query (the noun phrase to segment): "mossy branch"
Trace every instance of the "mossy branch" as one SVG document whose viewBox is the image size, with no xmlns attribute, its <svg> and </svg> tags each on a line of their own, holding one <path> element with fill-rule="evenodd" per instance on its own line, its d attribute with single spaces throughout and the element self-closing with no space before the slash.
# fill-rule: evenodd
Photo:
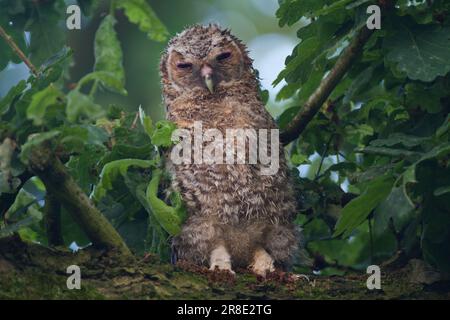
<svg viewBox="0 0 450 320">
<path fill-rule="evenodd" d="M 90 239 L 95 247 L 105 249 L 116 250 L 121 254 L 125 256 L 132 256 L 131 252 L 121 237 L 111 224 L 93 204 L 87 196 L 70 175 L 65 167 L 52 151 L 48 142 L 33 148 L 30 153 L 28 161 L 30 169 L 42 180 L 45 185 L 47 192 L 53 196 L 68 211 Z"/>
<path fill-rule="evenodd" d="M 285 130 L 281 133 L 280 137 L 283 144 L 285 145 L 298 138 L 300 135 L 320 109 L 323 104 L 346 73 L 351 67 L 355 61 L 373 32 L 364 25 L 358 32 L 356 36 L 338 59 L 335 64 L 326 77 L 322 80 L 320 84 L 307 100 L 301 109 L 290 122 Z"/>
</svg>

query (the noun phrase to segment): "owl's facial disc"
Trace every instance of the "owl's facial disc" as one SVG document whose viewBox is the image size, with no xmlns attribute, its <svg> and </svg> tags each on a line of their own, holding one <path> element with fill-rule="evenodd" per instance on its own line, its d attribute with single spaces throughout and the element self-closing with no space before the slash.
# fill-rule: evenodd
<svg viewBox="0 0 450 320">
<path fill-rule="evenodd" d="M 195 51 L 196 47 L 192 48 L 173 48 L 169 51 L 169 55 L 166 66 L 168 71 L 168 75 L 173 87 L 180 91 L 189 91 L 201 88 L 212 95 L 222 86 L 232 81 L 240 80 L 243 69 L 243 58 L 242 53 L 236 44 L 232 42 L 225 42 L 227 43 L 212 44 L 208 47 L 200 52 Z"/>
</svg>

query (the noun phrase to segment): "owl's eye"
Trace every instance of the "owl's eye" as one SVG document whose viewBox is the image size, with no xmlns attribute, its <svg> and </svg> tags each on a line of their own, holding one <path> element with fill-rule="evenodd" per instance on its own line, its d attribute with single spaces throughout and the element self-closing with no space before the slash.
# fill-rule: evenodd
<svg viewBox="0 0 450 320">
<path fill-rule="evenodd" d="M 231 56 L 231 52 L 224 52 L 216 56 L 216 60 L 218 61 L 222 61 L 227 59 Z"/>
<path fill-rule="evenodd" d="M 192 67 L 192 63 L 178 63 L 177 66 L 178 68 L 183 69 L 187 69 Z"/>
</svg>

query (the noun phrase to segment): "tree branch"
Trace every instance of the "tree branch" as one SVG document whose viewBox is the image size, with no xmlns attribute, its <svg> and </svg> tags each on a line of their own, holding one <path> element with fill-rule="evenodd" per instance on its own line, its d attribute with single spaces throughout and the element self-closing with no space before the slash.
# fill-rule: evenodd
<svg viewBox="0 0 450 320">
<path fill-rule="evenodd" d="M 292 120 L 284 131 L 280 135 L 281 141 L 285 145 L 299 137 L 308 124 L 320 109 L 323 104 L 345 74 L 349 70 L 373 32 L 365 26 L 363 26 L 349 45 L 338 59 L 336 63 L 327 76 L 322 80 L 320 84 L 305 103 L 303 107 Z"/>
<path fill-rule="evenodd" d="M 49 245 L 54 246 L 59 246 L 64 244 L 63 238 L 61 232 L 61 206 L 56 197 L 49 192 L 47 192 L 45 199 L 44 216 L 47 236 Z"/>
<path fill-rule="evenodd" d="M 0 25 L 0 35 L 7 43 L 12 49 L 19 57 L 28 67 L 35 76 L 39 75 L 38 74 L 37 70 L 35 67 L 18 46 L 14 41 L 12 37 L 6 33 L 6 32 Z"/>
<path fill-rule="evenodd" d="M 114 249 L 124 256 L 131 256 L 131 252 L 119 234 L 110 223 L 94 205 L 69 174 L 65 167 L 52 151 L 49 145 L 42 144 L 38 147 L 34 147 L 31 151 L 29 159 L 29 167 L 44 183 L 48 193 L 54 196 L 56 200 L 64 206 L 87 235 L 93 243 L 94 247 L 108 249 Z"/>
</svg>

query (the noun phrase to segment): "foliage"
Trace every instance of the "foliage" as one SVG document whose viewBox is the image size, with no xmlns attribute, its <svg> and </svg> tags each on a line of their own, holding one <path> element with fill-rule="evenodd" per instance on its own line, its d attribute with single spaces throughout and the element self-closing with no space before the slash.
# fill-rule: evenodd
<svg viewBox="0 0 450 320">
<path fill-rule="evenodd" d="M 0 226 L 0 237 L 19 231 L 20 235 L 26 239 L 46 243 L 45 232 L 43 228 L 43 208 L 45 189 L 41 181 L 28 171 L 30 151 L 44 143 L 50 143 L 53 151 L 61 159 L 84 192 L 91 195 L 93 201 L 113 224 L 131 248 L 137 253 L 156 252 L 168 260 L 169 236 L 179 230 L 183 217 L 182 203 L 178 194 L 172 192 L 167 205 L 156 192 L 161 176 L 162 159 L 159 146 L 171 146 L 170 134 L 176 127 L 165 121 L 157 122 L 153 127 L 151 119 L 141 110 L 142 125 L 136 122 L 136 115 L 123 113 L 118 106 L 103 106 L 95 99 L 100 88 L 119 94 L 126 95 L 122 49 L 114 28 L 116 22 L 114 8 L 124 8 L 126 15 L 154 40 L 163 41 L 168 33 L 145 1 L 113 1 L 111 11 L 102 20 L 95 35 L 94 46 L 95 63 L 92 72 L 82 77 L 75 86 L 68 89 L 64 86 L 63 69 L 70 63 L 72 52 L 57 41 L 60 51 L 56 52 L 42 45 L 34 44 L 36 33 L 26 28 L 31 22 L 22 21 L 28 17 L 30 21 L 38 14 L 51 16 L 64 2 L 58 1 L 32 6 L 26 1 L 13 2 L 2 1 L 3 8 L 0 21 L 13 21 L 12 37 L 20 43 L 20 38 L 14 35 L 24 31 L 31 31 L 31 46 L 19 46 L 40 67 L 38 77 L 30 76 L 28 80 L 19 82 L 1 101 L 0 141 L 2 141 L 2 173 L 0 197 L 3 221 Z M 66 246 L 75 241 L 82 246 L 90 242 L 63 207 L 62 213 L 63 235 Z M 62 30 L 55 25 L 65 17 L 61 15 L 53 20 L 46 21 L 45 28 Z M 9 53 L 1 61 L 3 67 L 12 57 L 8 48 L 3 51 Z M 176 220 L 164 220 L 166 212 L 176 214 Z M 43 61 L 32 57 L 45 55 L 49 60 Z M 39 46 L 51 51 L 35 52 Z M 58 10 L 62 15 L 66 10 Z M 6 22 L 1 26 L 10 26 Z"/>
<path fill-rule="evenodd" d="M 145 0 L 130 0 L 128 1 L 120 1 L 116 4 L 119 8 L 123 8 L 126 14 L 130 21 L 138 25 L 140 30 L 146 33 L 149 38 L 156 41 L 165 41 L 167 38 L 168 32 L 166 28 L 157 17 L 152 9 Z"/>
<path fill-rule="evenodd" d="M 371 263 L 380 263 L 400 250 L 410 256 L 421 254 L 431 264 L 449 272 L 450 254 L 447 244 L 450 239 L 450 200 L 449 139 L 450 81 L 450 43 L 448 37 L 450 32 L 449 1 L 419 1 L 413 2 L 398 0 L 382 8 L 382 28 L 374 33 L 365 46 L 361 56 L 338 85 L 320 111 L 299 138 L 290 145 L 290 156 L 293 163 L 306 159 L 312 160 L 307 176 L 301 179 L 303 210 L 307 217 L 300 217 L 299 221 L 304 227 L 308 250 L 322 263 L 323 273 L 336 271 L 335 267 L 362 268 Z M 286 81 L 286 85 L 279 92 L 277 99 L 293 99 L 297 105 L 286 110 L 278 119 L 281 127 L 285 127 L 333 65 L 340 54 L 367 19 L 366 7 L 376 1 L 281 0 L 277 15 L 281 27 L 303 21 L 297 33 L 299 41 L 275 82 Z"/>
<path fill-rule="evenodd" d="M 450 172 L 449 168 L 450 48 L 448 36 L 450 29 L 450 3 L 444 0 L 414 1 L 398 0 L 383 8 L 382 29 L 375 31 L 365 46 L 362 53 L 299 138 L 287 146 L 293 173 L 297 177 L 301 207 L 296 221 L 303 227 L 307 250 L 315 257 L 315 267 L 323 274 L 340 274 L 349 268 L 358 269 L 387 260 L 400 250 L 410 257 L 421 256 L 441 270 L 450 271 Z M 103 89 L 118 95 L 127 95 L 122 46 L 115 31 L 116 14 L 119 10 L 151 40 L 166 41 L 168 32 L 145 0 L 112 1 L 107 11 L 98 15 L 101 19 L 94 41 L 95 62 L 91 73 L 84 75 L 76 84 L 67 86 L 65 79 L 67 67 L 72 61 L 71 50 L 64 47 L 63 14 L 64 1 L 1 1 L 0 24 L 39 69 L 39 75 L 17 83 L 0 101 L 0 215 L 0 238 L 17 231 L 23 238 L 47 244 L 42 219 L 45 190 L 42 183 L 27 168 L 30 150 L 44 143 L 49 144 L 82 189 L 117 229 L 129 246 L 137 253 L 156 252 L 165 260 L 170 259 L 169 238 L 178 233 L 186 214 L 179 194 L 171 193 L 164 173 L 161 152 L 172 144 L 170 137 L 176 126 L 168 121 L 153 122 L 140 107 L 136 115 L 127 113 L 119 105 L 106 105 L 99 97 Z M 281 27 L 299 24 L 298 42 L 274 84 L 286 81 L 276 98 L 295 102 L 276 119 L 282 129 L 286 127 L 334 64 L 367 19 L 366 9 L 374 0 L 280 0 L 277 15 Z M 85 246 L 89 241 L 63 207 L 62 214 L 62 230 L 66 246 L 74 241 Z M 4 42 L 0 40 L 0 69 L 19 60 Z M 87 17 L 96 15 L 101 7 L 96 1 L 78 1 Z M 24 42 L 23 31 L 31 34 L 30 43 Z M 267 90 L 262 93 L 267 101 Z"/>
</svg>

